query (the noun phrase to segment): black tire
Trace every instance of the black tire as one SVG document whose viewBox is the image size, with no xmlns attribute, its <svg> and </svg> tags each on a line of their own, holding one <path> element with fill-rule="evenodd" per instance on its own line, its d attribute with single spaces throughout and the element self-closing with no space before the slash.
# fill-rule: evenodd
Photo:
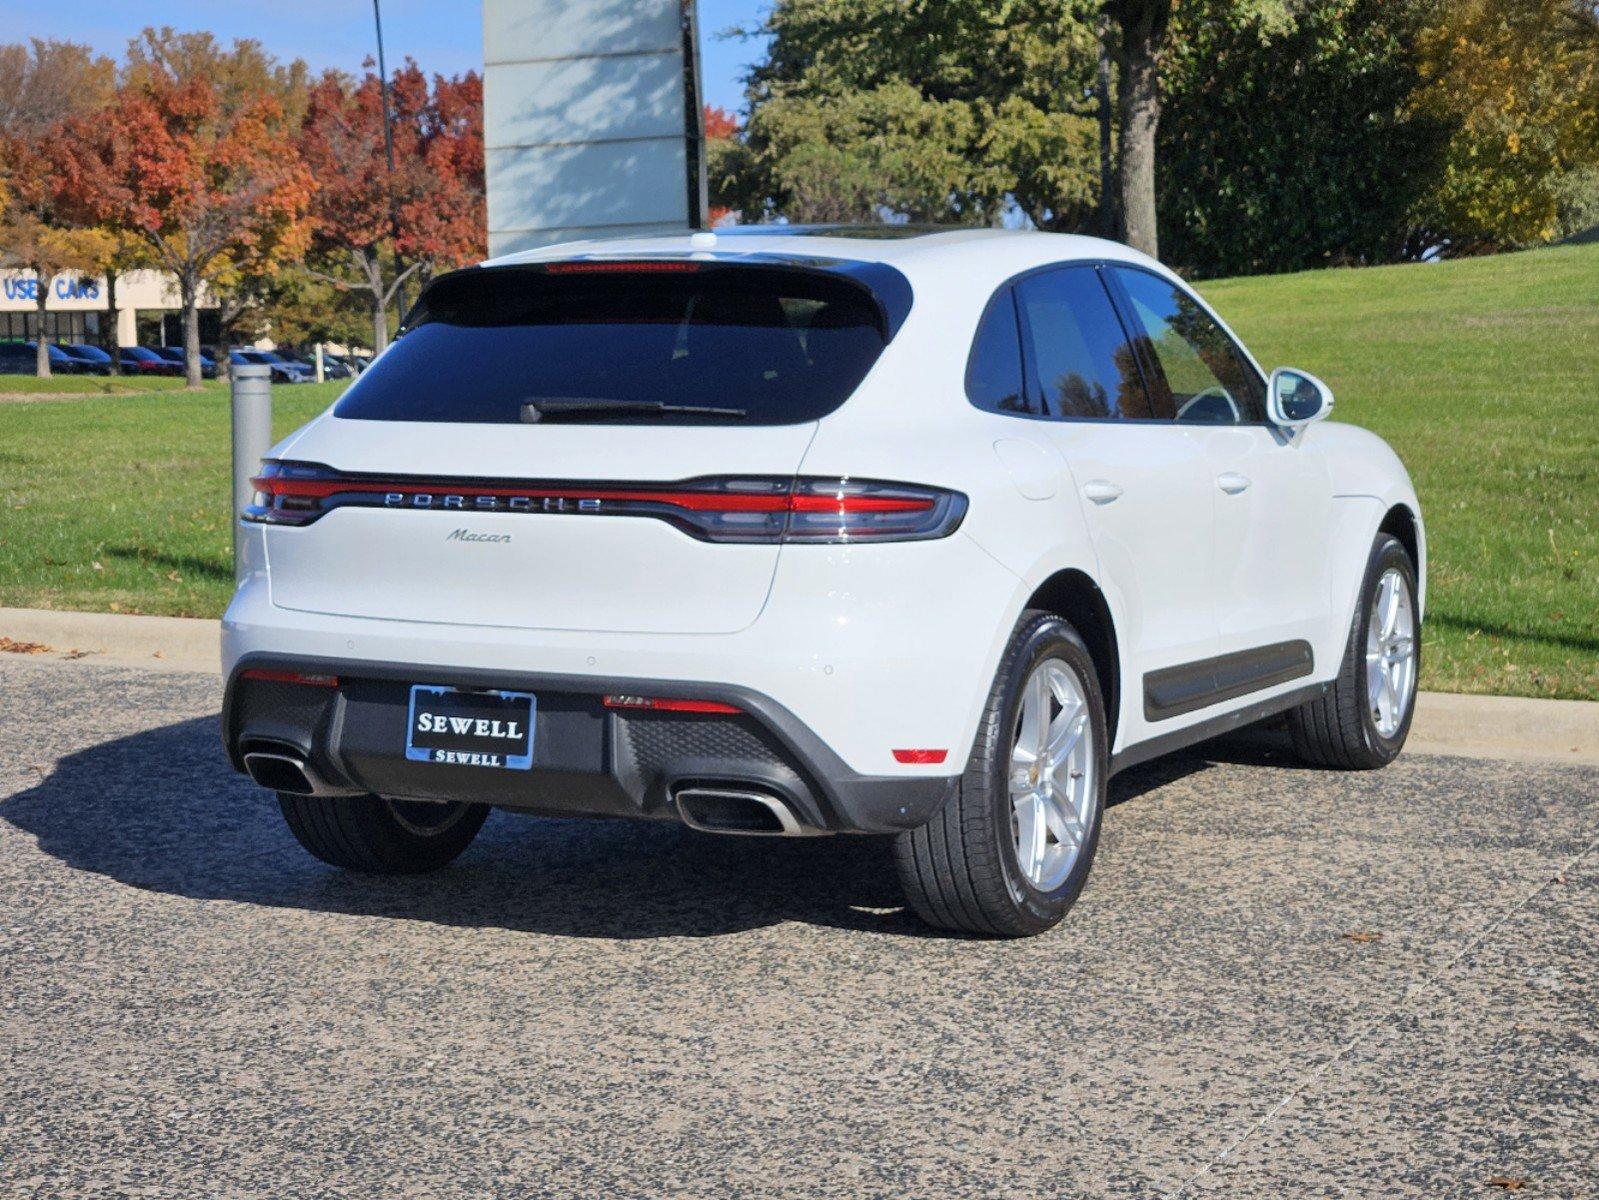
<svg viewBox="0 0 1599 1200">
<path fill-rule="evenodd" d="M 941 929 L 998 937 L 1023 937 L 1041 933 L 1058 924 L 1083 889 L 1093 862 L 1103 816 L 1108 764 L 1104 700 L 1090 653 L 1076 631 L 1057 615 L 1031 611 L 1022 616 L 999 666 L 965 773 L 943 808 L 925 825 L 896 836 L 895 859 L 902 886 L 912 909 L 928 924 Z M 1011 750 L 1018 724 L 1022 689 L 1036 666 L 1051 658 L 1062 660 L 1076 675 L 1088 702 L 1093 740 L 1095 798 L 1089 826 L 1077 858 L 1063 883 L 1050 892 L 1038 891 L 1026 877 L 1017 856 L 1008 783 Z"/>
<path fill-rule="evenodd" d="M 306 850 L 325 863 L 358 873 L 386 875 L 419 874 L 439 869 L 454 860 L 473 840 L 489 814 L 488 805 L 391 801 L 375 796 L 321 798 L 278 793 L 279 804 L 292 834 Z"/>
<path fill-rule="evenodd" d="M 1378 581 L 1390 569 L 1397 568 L 1408 590 L 1412 611 L 1419 613 L 1415 567 L 1400 541 L 1387 534 L 1379 534 L 1373 544 L 1339 675 L 1329 690 L 1321 697 L 1288 712 L 1288 724 L 1296 754 L 1307 764 L 1345 770 L 1369 770 L 1384 767 L 1398 756 L 1406 740 L 1415 710 L 1414 693 L 1392 737 L 1380 734 L 1369 705 L 1365 644 L 1373 612 L 1373 593 Z M 1416 669 L 1419 676 L 1421 665 L 1421 629 L 1418 615 L 1416 627 Z"/>
</svg>

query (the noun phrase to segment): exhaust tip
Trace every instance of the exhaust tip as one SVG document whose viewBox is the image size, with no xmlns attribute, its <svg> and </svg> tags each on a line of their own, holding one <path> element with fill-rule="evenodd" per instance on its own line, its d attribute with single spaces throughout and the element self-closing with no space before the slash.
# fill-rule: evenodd
<svg viewBox="0 0 1599 1200">
<path fill-rule="evenodd" d="M 308 796 L 318 794 L 318 789 L 303 761 L 286 754 L 261 751 L 253 751 L 243 755 L 244 766 L 250 777 L 259 785 L 271 791 Z"/>
<path fill-rule="evenodd" d="M 704 832 L 733 835 L 790 837 L 811 836 L 826 832 L 803 825 L 785 801 L 767 792 L 728 787 L 684 787 L 673 793 L 679 814 L 686 825 Z"/>
</svg>

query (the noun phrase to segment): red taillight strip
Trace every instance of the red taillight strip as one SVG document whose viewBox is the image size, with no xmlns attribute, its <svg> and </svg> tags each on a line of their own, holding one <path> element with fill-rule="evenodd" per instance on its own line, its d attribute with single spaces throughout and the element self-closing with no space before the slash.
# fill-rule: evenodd
<svg viewBox="0 0 1599 1200">
<path fill-rule="evenodd" d="M 250 668 L 241 672 L 241 678 L 261 681 L 297 684 L 318 687 L 337 688 L 339 681 L 337 676 L 308 674 L 288 670 L 257 668 Z"/>
<path fill-rule="evenodd" d="M 920 512 L 931 509 L 934 501 L 928 498 L 796 494 L 791 492 L 752 494 L 695 491 L 691 489 L 528 488 L 505 485 L 458 484 L 444 479 L 300 479 L 278 476 L 263 476 L 251 480 L 256 490 L 266 495 L 323 499 L 342 493 L 421 495 L 434 494 L 505 499 L 584 501 L 589 500 L 659 503 L 699 512 L 817 513 Z"/>
<path fill-rule="evenodd" d="M 660 698 L 626 695 L 606 695 L 603 701 L 605 708 L 704 714 L 741 715 L 743 711 L 735 706 L 715 701 L 679 698 Z"/>
</svg>

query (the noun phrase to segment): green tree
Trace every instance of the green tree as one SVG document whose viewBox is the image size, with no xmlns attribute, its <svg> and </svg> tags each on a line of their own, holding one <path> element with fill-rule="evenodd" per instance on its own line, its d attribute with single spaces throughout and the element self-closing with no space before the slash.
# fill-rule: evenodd
<svg viewBox="0 0 1599 1200">
<path fill-rule="evenodd" d="M 1429 11 L 1414 0 L 1302 0 L 1295 23 L 1288 27 L 1236 12 L 1189 25 L 1172 43 L 1166 59 L 1165 120 L 1158 143 L 1162 171 L 1158 191 L 1165 257 L 1196 273 L 1216 275 L 1295 270 L 1327 265 L 1392 261 L 1410 250 L 1414 208 L 1437 176 L 1451 125 L 1414 104 L 1421 80 L 1417 43 Z"/>
<path fill-rule="evenodd" d="M 1043 228 L 1076 228 L 1090 217 L 1097 195 L 1097 139 L 1093 90 L 1097 55 L 1090 0 L 778 0 L 762 29 L 770 35 L 768 58 L 749 77 L 750 115 L 742 142 L 719 150 L 712 163 L 718 201 L 752 216 L 780 214 L 798 220 L 878 220 L 887 215 L 972 224 L 996 222 L 1013 203 Z"/>
<path fill-rule="evenodd" d="M 1154 257 L 1159 253 L 1157 209 L 1157 154 L 1168 53 L 1172 39 L 1192 37 L 1211 23 L 1255 20 L 1266 31 L 1286 30 L 1292 23 L 1294 0 L 1103 0 L 1102 13 L 1109 19 L 1102 31 L 1117 66 L 1118 181 L 1121 224 L 1126 243 Z"/>
<path fill-rule="evenodd" d="M 1453 253 L 1469 253 L 1546 241 L 1561 232 L 1561 209 L 1580 193 L 1583 176 L 1599 165 L 1599 7 L 1590 0 L 1440 0 L 1435 20 L 1419 39 L 1424 85 L 1417 101 L 1418 109 L 1454 126 L 1439 176 L 1419 205 L 1417 218 L 1430 241 Z"/>
</svg>

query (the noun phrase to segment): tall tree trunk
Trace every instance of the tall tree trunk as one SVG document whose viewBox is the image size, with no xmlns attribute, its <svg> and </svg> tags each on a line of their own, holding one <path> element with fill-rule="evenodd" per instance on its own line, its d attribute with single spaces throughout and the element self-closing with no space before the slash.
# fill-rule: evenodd
<svg viewBox="0 0 1599 1200">
<path fill-rule="evenodd" d="M 389 341 L 389 324 L 387 307 L 380 293 L 373 293 L 372 300 L 373 348 L 374 356 L 383 352 L 386 348 Z"/>
<path fill-rule="evenodd" d="M 1127 244 L 1153 257 L 1158 255 L 1156 200 L 1156 136 L 1160 117 L 1159 60 L 1170 11 L 1170 0 L 1124 5 L 1132 11 L 1122 17 L 1120 34 L 1119 125 L 1121 190 L 1121 213 Z"/>
<path fill-rule="evenodd" d="M 374 356 L 385 350 L 389 340 L 389 332 L 387 308 L 388 297 L 382 267 L 381 253 L 375 248 L 369 248 L 363 251 L 357 251 L 355 256 L 358 267 L 364 272 L 371 297 L 371 315 L 373 331 L 373 350 Z"/>
<path fill-rule="evenodd" d="M 52 374 L 49 355 L 49 341 L 46 336 L 46 313 L 50 286 L 55 275 L 41 266 L 35 266 L 37 286 L 35 295 L 36 311 L 36 376 L 40 378 L 50 378 Z"/>
<path fill-rule="evenodd" d="M 180 279 L 184 342 L 184 358 L 187 389 L 196 390 L 201 389 L 203 379 L 200 357 L 200 346 L 198 316 L 198 281 L 193 275 L 186 272 Z"/>
<path fill-rule="evenodd" d="M 121 375 L 120 349 L 118 333 L 118 316 L 116 298 L 118 276 L 116 268 L 114 264 L 106 269 L 106 309 L 105 326 L 101 332 L 101 346 L 111 358 L 110 372 L 112 376 Z"/>
<path fill-rule="evenodd" d="M 1096 88 L 1100 167 L 1099 198 L 1096 218 L 1097 232 L 1103 238 L 1115 238 L 1118 232 L 1117 209 L 1118 182 L 1115 163 L 1113 129 L 1115 121 L 1112 92 L 1111 50 L 1112 20 L 1108 13 L 1101 12 L 1096 27 L 1098 56 Z"/>
</svg>

